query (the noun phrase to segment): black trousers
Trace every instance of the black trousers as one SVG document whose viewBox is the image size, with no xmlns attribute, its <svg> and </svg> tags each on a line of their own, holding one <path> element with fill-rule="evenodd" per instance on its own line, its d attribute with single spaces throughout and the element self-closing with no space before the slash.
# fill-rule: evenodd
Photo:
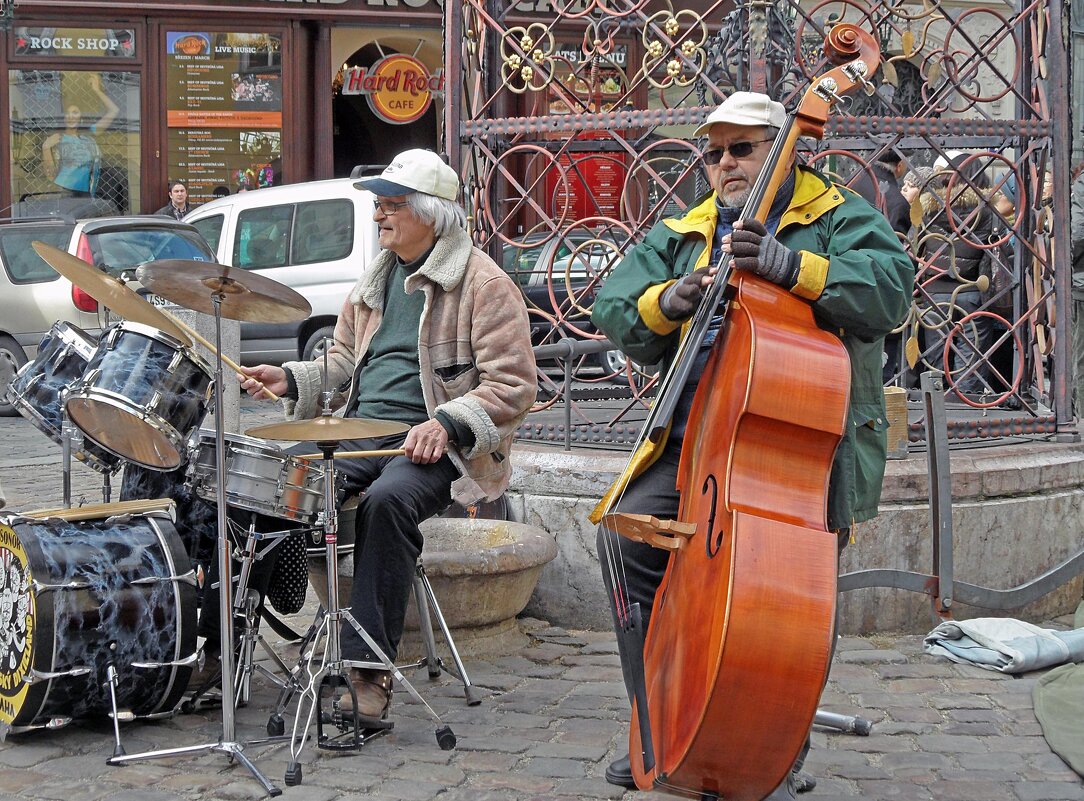
<svg viewBox="0 0 1084 801">
<path fill-rule="evenodd" d="M 363 492 L 356 514 L 353 584 L 348 608 L 352 616 L 392 660 L 397 654 L 415 569 L 424 543 L 419 523 L 445 510 L 451 504 L 450 486 L 460 473 L 447 455 L 434 464 L 416 465 L 404 456 L 335 460 L 338 502 Z M 349 623 L 344 621 L 340 638 L 343 659 L 373 661 L 377 657 Z M 219 635 L 218 591 L 207 587 L 198 633 L 216 643 Z M 338 450 L 348 451 L 401 449 L 405 433 L 392 436 L 340 442 Z M 262 592 L 267 586 L 265 575 L 273 568 L 273 560 L 257 560 L 251 585 Z M 283 530 L 283 521 L 259 515 L 256 522 L 258 531 Z M 293 454 L 315 453 L 319 450 L 314 443 L 299 443 L 286 451 Z"/>
<path fill-rule="evenodd" d="M 618 626 L 616 598 L 623 594 L 629 604 L 640 603 L 643 631 L 647 632 L 655 596 L 669 562 L 668 551 L 627 539 L 602 525 L 597 530 L 596 545 L 605 588 L 616 630 Z M 635 514 L 649 514 L 664 519 L 677 519 L 681 494 L 675 489 L 682 442 L 668 442 L 661 456 L 645 472 L 630 483 L 616 505 L 614 511 Z M 633 698 L 634 688 L 624 641 L 619 636 L 618 644 L 623 676 L 630 702 Z M 850 529 L 837 531 L 837 547 L 840 554 L 849 540 Z M 809 748 L 808 739 L 794 767 L 795 771 L 801 768 Z M 836 638 L 833 633 L 831 650 L 834 656 Z"/>
</svg>

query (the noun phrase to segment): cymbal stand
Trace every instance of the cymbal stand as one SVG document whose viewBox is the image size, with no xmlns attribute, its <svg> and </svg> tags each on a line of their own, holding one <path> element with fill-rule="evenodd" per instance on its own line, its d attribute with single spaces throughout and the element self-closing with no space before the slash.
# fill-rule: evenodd
<svg viewBox="0 0 1084 801">
<path fill-rule="evenodd" d="M 81 431 L 71 421 L 67 413 L 63 401 L 61 401 L 61 434 L 62 456 L 63 490 L 63 500 L 64 508 L 71 508 L 71 483 L 73 446 L 81 446 L 84 441 L 84 437 Z M 102 502 L 108 504 L 111 500 L 111 471 L 101 471 L 103 481 L 102 492 Z"/>
<path fill-rule="evenodd" d="M 357 700 L 351 683 L 345 674 L 347 666 L 390 670 L 398 683 L 416 699 L 440 725 L 435 732 L 438 744 L 443 751 L 453 749 L 457 739 L 452 731 L 405 677 L 394 663 L 350 613 L 339 606 L 337 543 L 338 525 L 335 502 L 335 477 L 334 454 L 339 442 L 316 442 L 322 454 L 325 469 L 324 492 L 324 508 L 320 520 L 324 533 L 327 569 L 327 609 L 319 612 L 311 650 L 303 654 L 297 671 L 305 670 L 308 677 L 302 688 L 291 738 L 291 760 L 286 767 L 285 782 L 288 786 L 299 785 L 302 779 L 302 769 L 298 758 L 306 742 L 308 729 L 315 717 L 317 728 L 317 747 L 332 750 L 360 749 L 366 742 L 389 731 L 393 725 L 362 730 L 354 716 L 341 713 L 339 727 L 346 735 L 336 739 L 324 734 L 323 725 L 333 716 L 324 714 L 320 701 L 329 697 L 335 687 L 343 687 L 352 695 L 355 709 Z M 341 655 L 340 628 L 344 620 L 350 623 L 379 661 L 364 661 L 344 660 Z M 317 663 L 318 643 L 321 637 L 325 637 L 325 648 Z M 325 402 L 325 414 L 330 413 Z M 306 700 L 310 706 L 305 710 Z"/>
<path fill-rule="evenodd" d="M 223 676 L 234 676 L 232 574 L 230 543 L 227 523 L 225 445 L 222 396 L 223 362 L 221 355 L 221 306 L 224 295 L 221 289 L 212 294 L 215 325 L 215 344 L 214 409 L 216 441 L 216 470 L 218 478 L 216 490 L 220 592 L 219 609 L 221 670 Z M 222 685 L 222 736 L 218 742 L 112 757 L 107 763 L 114 765 L 160 757 L 171 757 L 205 751 L 218 751 L 243 764 L 271 797 L 279 796 L 283 791 L 265 777 L 243 751 L 243 744 L 235 740 L 235 695 L 233 682 L 223 680 Z"/>
</svg>

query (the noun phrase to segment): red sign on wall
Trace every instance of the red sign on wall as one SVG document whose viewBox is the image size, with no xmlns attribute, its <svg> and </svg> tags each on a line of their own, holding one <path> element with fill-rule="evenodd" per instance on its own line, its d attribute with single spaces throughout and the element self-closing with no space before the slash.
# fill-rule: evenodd
<svg viewBox="0 0 1084 801">
<path fill-rule="evenodd" d="M 559 163 L 566 171 L 566 181 L 562 183 L 560 174 L 557 169 L 550 170 L 546 177 L 547 196 L 552 204 L 551 215 L 571 220 L 597 216 L 621 218 L 620 202 L 628 171 L 625 153 L 584 153 L 560 156 Z"/>
</svg>

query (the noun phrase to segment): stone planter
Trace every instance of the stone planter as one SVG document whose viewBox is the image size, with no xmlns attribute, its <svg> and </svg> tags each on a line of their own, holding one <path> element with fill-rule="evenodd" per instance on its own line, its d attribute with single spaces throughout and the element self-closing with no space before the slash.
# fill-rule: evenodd
<svg viewBox="0 0 1084 801">
<path fill-rule="evenodd" d="M 552 535 L 537 527 L 509 521 L 474 518 L 435 518 L 422 523 L 425 545 L 421 560 L 461 657 L 502 655 L 518 649 L 527 641 L 514 620 L 528 603 L 544 566 L 557 556 L 557 547 Z M 400 661 L 416 658 L 422 650 L 416 605 L 412 600 L 408 608 L 405 634 L 400 649 Z M 321 602 L 327 605 L 326 558 L 323 551 L 309 550 L 309 579 Z M 351 552 L 339 556 L 340 604 L 347 605 L 352 583 L 353 563 L 352 540 L 349 536 Z M 340 546 L 344 540 L 343 531 L 353 531 L 353 520 L 340 515 Z M 443 641 L 435 615 L 430 614 L 439 650 Z"/>
</svg>

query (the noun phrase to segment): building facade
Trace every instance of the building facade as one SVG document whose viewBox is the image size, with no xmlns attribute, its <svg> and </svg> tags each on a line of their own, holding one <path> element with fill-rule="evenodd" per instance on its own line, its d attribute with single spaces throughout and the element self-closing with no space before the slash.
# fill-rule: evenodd
<svg viewBox="0 0 1084 801">
<path fill-rule="evenodd" d="M 118 212 L 149 213 L 166 204 L 168 181 L 185 180 L 192 204 L 208 200 L 216 193 L 244 191 L 271 185 L 347 175 L 359 164 L 381 165 L 405 146 L 438 147 L 444 88 L 442 10 L 438 4 L 416 0 L 235 0 L 221 2 L 22 0 L 0 41 L 0 78 L 8 88 L 0 112 L 0 207 L 6 216 L 25 216 L 56 206 L 57 199 L 95 197 Z"/>
</svg>

